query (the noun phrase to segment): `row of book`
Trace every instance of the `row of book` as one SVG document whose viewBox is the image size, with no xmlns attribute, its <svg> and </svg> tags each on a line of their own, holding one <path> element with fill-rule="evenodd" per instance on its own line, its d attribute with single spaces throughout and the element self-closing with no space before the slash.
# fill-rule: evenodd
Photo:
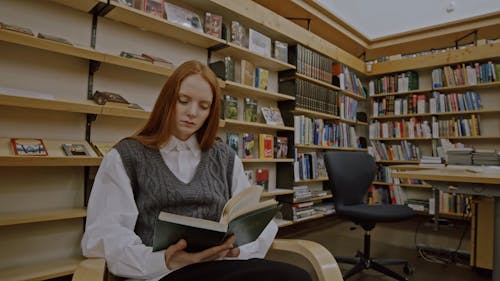
<svg viewBox="0 0 500 281">
<path fill-rule="evenodd" d="M 376 120 L 369 125 L 369 136 L 371 139 L 376 138 L 431 138 L 433 132 L 431 129 L 431 124 L 426 120 L 423 121 L 413 117 L 406 120 L 392 121 L 380 122 Z"/>
<path fill-rule="evenodd" d="M 296 144 L 325 146 L 336 147 L 346 147 L 359 148 L 359 140 L 354 126 L 342 122 L 332 123 L 327 123 L 322 119 L 314 119 L 301 115 L 294 115 L 294 143 Z"/>
<path fill-rule="evenodd" d="M 244 132 L 246 133 L 232 132 L 226 132 L 226 142 L 230 148 L 234 150 L 238 156 L 244 159 L 273 159 L 288 158 L 288 138 L 284 137 L 261 133 L 259 134 Z"/>
<path fill-rule="evenodd" d="M 335 63 L 332 59 L 306 47 L 300 44 L 296 44 L 298 45 L 289 46 L 288 55 L 289 63 L 295 66 L 297 73 L 302 74 L 315 79 L 328 83 L 332 83 L 332 65 Z"/>
<path fill-rule="evenodd" d="M 444 94 L 433 90 L 432 96 L 429 100 L 429 113 L 447 112 L 468 111 L 474 110 L 478 110 L 482 109 L 481 101 L 480 96 L 477 92 L 468 91 L 464 93 L 454 93 Z"/>
<path fill-rule="evenodd" d="M 370 80 L 368 88 L 369 90 L 369 95 L 372 96 L 379 94 L 387 93 L 406 92 L 419 89 L 419 77 L 417 72 L 413 71 L 406 71 L 408 72 L 396 73 L 391 75 L 387 75 Z"/>
<path fill-rule="evenodd" d="M 259 185 L 263 187 L 265 191 L 270 191 L 269 182 L 269 169 L 265 168 L 258 168 L 256 169 L 248 169 L 244 170 L 244 172 L 248 179 L 250 185 Z"/>
<path fill-rule="evenodd" d="M 422 94 L 418 95 L 414 94 L 401 98 L 395 98 L 395 96 L 388 96 L 378 100 L 374 100 L 372 104 L 372 117 L 386 116 L 399 115 L 416 114 L 420 114 L 428 112 L 428 104 L 426 101 L 426 96 Z"/>
<path fill-rule="evenodd" d="M 449 120 L 440 120 L 436 122 L 435 118 L 433 118 L 433 137 L 437 138 L 440 137 L 448 137 L 471 136 L 481 136 L 480 121 L 480 117 L 472 113 L 470 118 L 458 117 L 453 117 Z"/>
<path fill-rule="evenodd" d="M 295 181 L 316 179 L 320 178 L 324 178 L 328 177 L 324 160 L 324 152 L 313 152 L 315 151 L 307 152 L 299 152 L 296 148 L 294 151 L 294 179 Z"/>
<path fill-rule="evenodd" d="M 489 60 L 487 63 L 460 64 L 445 66 L 441 68 L 432 69 L 432 82 L 433 88 L 446 87 L 451 87 L 467 85 L 474 85 L 482 83 L 488 83 L 497 81 L 500 74 L 500 65 L 496 64 Z"/>
<path fill-rule="evenodd" d="M 10 147 L 14 155 L 21 156 L 50 156 L 49 151 L 44 143 L 43 139 L 37 138 L 10 138 Z M 66 156 L 92 156 L 89 152 L 85 143 L 60 143 L 60 148 Z"/>
<path fill-rule="evenodd" d="M 388 185 L 371 185 L 368 190 L 367 202 L 371 205 L 403 205 L 406 203 L 407 199 L 405 191 L 399 186 L 399 183 L 395 183 Z"/>
<path fill-rule="evenodd" d="M 288 203 L 283 204 L 281 211 L 284 219 L 290 220 L 296 222 L 306 220 L 311 218 L 319 214 L 326 215 L 335 213 L 334 203 L 330 202 L 311 201 L 307 202 L 297 203 L 292 204 Z"/>
<path fill-rule="evenodd" d="M 242 115 L 242 120 L 248 122 L 265 122 L 266 124 L 284 126 L 283 118 L 282 118 L 280 110 L 278 108 L 262 106 L 260 108 L 261 115 L 259 115 L 259 108 L 257 99 L 247 98 L 239 99 L 238 97 L 227 95 L 222 96 L 222 109 L 221 111 L 222 115 L 221 117 L 226 120 L 241 120 L 240 116 Z"/>
<path fill-rule="evenodd" d="M 420 147 L 405 140 L 403 140 L 398 144 L 386 145 L 385 143 L 378 141 L 370 140 L 371 145 L 368 149 L 370 153 L 374 157 L 376 161 L 385 160 L 418 160 L 422 158 Z"/>
<path fill-rule="evenodd" d="M 334 64 L 332 69 L 333 73 L 332 84 L 333 84 L 339 87 L 343 90 L 346 90 L 354 93 L 358 96 L 367 98 L 367 93 L 361 81 L 354 71 L 352 71 L 348 66 L 341 64 L 337 63 Z"/>
</svg>

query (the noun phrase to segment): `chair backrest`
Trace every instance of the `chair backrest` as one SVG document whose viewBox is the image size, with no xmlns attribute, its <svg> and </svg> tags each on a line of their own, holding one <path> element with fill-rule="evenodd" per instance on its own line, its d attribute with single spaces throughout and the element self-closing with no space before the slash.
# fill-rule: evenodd
<svg viewBox="0 0 500 281">
<path fill-rule="evenodd" d="M 333 195 L 336 210 L 340 215 L 344 206 L 364 204 L 364 198 L 376 174 L 376 165 L 373 157 L 366 152 L 336 151 L 330 151 L 325 153 L 325 163 L 329 179 L 329 185 Z"/>
</svg>

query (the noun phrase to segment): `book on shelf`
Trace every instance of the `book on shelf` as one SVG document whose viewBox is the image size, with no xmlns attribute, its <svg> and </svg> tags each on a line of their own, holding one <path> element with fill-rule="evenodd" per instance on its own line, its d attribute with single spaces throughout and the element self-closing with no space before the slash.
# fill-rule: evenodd
<svg viewBox="0 0 500 281">
<path fill-rule="evenodd" d="M 266 124 L 271 125 L 284 126 L 283 118 L 282 118 L 280 110 L 278 108 L 270 107 L 261 107 L 261 112 Z"/>
<path fill-rule="evenodd" d="M 244 173 L 246 176 L 250 185 L 254 185 L 256 184 L 255 171 L 256 170 L 244 170 Z"/>
<path fill-rule="evenodd" d="M 238 98 L 233 96 L 228 95 L 224 95 L 223 99 L 223 115 L 224 119 L 228 119 L 237 120 L 238 118 Z"/>
<path fill-rule="evenodd" d="M 165 1 L 161 1 L 164 2 L 164 13 L 166 17 L 167 21 L 180 25 L 187 28 L 193 29 L 200 32 L 203 32 L 202 21 L 199 15 L 192 11 Z"/>
<path fill-rule="evenodd" d="M 227 201 L 222 211 L 221 218 L 218 222 L 204 219 L 186 216 L 165 212 L 160 212 L 155 226 L 153 238 L 153 250 L 157 251 L 165 249 L 183 239 L 187 242 L 186 252 L 197 252 L 221 244 L 232 235 L 235 235 L 236 239 L 234 246 L 238 247 L 255 241 L 280 209 L 280 205 L 273 198 L 265 201 L 260 201 L 260 196 L 263 188 L 259 186 L 252 186 L 245 189 Z"/>
<path fill-rule="evenodd" d="M 234 72 L 235 72 L 234 67 L 234 61 L 230 56 L 226 56 L 223 60 L 218 61 L 209 63 L 208 65 L 216 75 L 218 77 L 221 79 L 231 81 L 235 81 Z"/>
<path fill-rule="evenodd" d="M 238 132 L 227 132 L 226 135 L 226 142 L 233 151 L 239 156 L 239 147 L 240 137 Z"/>
<path fill-rule="evenodd" d="M 67 156 L 90 156 L 90 155 L 85 145 L 86 144 L 76 143 L 78 144 L 72 143 L 65 143 L 67 144 L 62 144 L 61 146 L 64 152 Z"/>
<path fill-rule="evenodd" d="M 264 168 L 260 168 L 255 170 L 255 178 L 256 184 L 263 187 L 265 189 L 263 190 L 269 191 L 269 169 Z"/>
<path fill-rule="evenodd" d="M 142 0 L 143 2 L 143 11 L 145 11 L 147 13 L 157 17 L 163 18 L 164 11 L 163 8 L 163 0 Z"/>
<path fill-rule="evenodd" d="M 120 52 L 120 57 L 122 57 L 130 59 L 134 59 L 140 61 L 153 63 L 152 58 L 139 54 L 131 52 L 123 51 Z"/>
<path fill-rule="evenodd" d="M 117 2 L 125 5 L 129 7 L 136 8 L 136 3 L 139 1 L 135 0 L 116 0 Z"/>
<path fill-rule="evenodd" d="M 161 57 L 155 56 L 150 54 L 142 53 L 141 56 L 149 60 L 151 63 L 167 67 L 172 68 L 174 67 L 174 64 L 170 61 Z"/>
<path fill-rule="evenodd" d="M 222 16 L 220 15 L 213 14 L 209 12 L 205 12 L 205 33 L 218 38 L 221 38 L 222 34 Z"/>
<path fill-rule="evenodd" d="M 249 122 L 257 122 L 258 116 L 258 103 L 257 99 L 248 98 L 244 98 L 243 100 L 244 120 L 244 121 Z"/>
<path fill-rule="evenodd" d="M 255 158 L 255 142 L 256 142 L 255 138 L 254 133 L 243 133 L 242 136 L 243 156 L 243 158 L 247 159 L 251 159 Z"/>
<path fill-rule="evenodd" d="M 275 42 L 274 40 L 274 49 L 273 56 L 274 58 L 286 63 L 288 63 L 288 45 L 287 43 L 276 40 Z"/>
<path fill-rule="evenodd" d="M 241 47 L 248 48 L 249 42 L 248 33 L 247 35 L 247 30 L 242 24 L 237 21 L 232 21 L 231 24 L 231 41 L 232 43 Z"/>
<path fill-rule="evenodd" d="M 258 68 L 255 68 L 255 80 L 254 87 L 261 89 L 266 90 L 268 89 L 269 71 L 265 69 L 256 67 Z"/>
<path fill-rule="evenodd" d="M 271 57 L 271 38 L 251 28 L 249 30 L 249 39 L 248 48 L 252 51 L 263 56 L 270 57 Z"/>
<path fill-rule="evenodd" d="M 10 141 L 11 147 L 15 155 L 20 156 L 47 156 L 48 152 L 46 147 L 42 139 L 38 138 L 11 138 Z"/>
<path fill-rule="evenodd" d="M 259 158 L 262 159 L 273 159 L 274 138 L 274 136 L 269 134 L 259 134 Z"/>
<path fill-rule="evenodd" d="M 69 45 L 73 45 L 71 42 L 64 38 L 56 36 L 43 33 L 38 33 L 37 37 L 43 39 L 49 40 L 61 43 Z"/>
<path fill-rule="evenodd" d="M 17 32 L 32 36 L 34 36 L 34 33 L 28 28 L 15 25 L 11 24 L 3 23 L 5 22 L 0 22 L 0 29 L 2 29 Z"/>
<path fill-rule="evenodd" d="M 254 86 L 255 72 L 255 68 L 254 64 L 246 60 L 241 60 L 240 82 L 241 84 L 253 87 Z"/>
<path fill-rule="evenodd" d="M 275 158 L 287 158 L 288 152 L 288 137 L 280 136 L 276 136 L 275 139 L 275 148 L 274 150 L 275 154 Z"/>
</svg>

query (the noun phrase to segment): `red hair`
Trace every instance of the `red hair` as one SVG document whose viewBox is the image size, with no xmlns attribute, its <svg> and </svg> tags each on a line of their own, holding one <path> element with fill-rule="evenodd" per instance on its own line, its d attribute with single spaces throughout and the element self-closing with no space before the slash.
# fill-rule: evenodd
<svg viewBox="0 0 500 281">
<path fill-rule="evenodd" d="M 189 76 L 199 74 L 209 83 L 212 90 L 213 99 L 210 109 L 210 113 L 202 127 L 196 133 L 198 142 L 202 151 L 208 150 L 213 144 L 215 140 L 219 124 L 220 100 L 220 89 L 218 85 L 217 77 L 209 67 L 197 61 L 192 60 L 183 63 L 178 67 L 175 70 L 165 83 L 156 101 L 152 112 L 147 122 L 142 129 L 130 137 L 137 140 L 146 146 L 157 148 L 166 143 L 172 135 L 176 106 L 179 96 L 179 91 L 181 83 Z"/>
</svg>

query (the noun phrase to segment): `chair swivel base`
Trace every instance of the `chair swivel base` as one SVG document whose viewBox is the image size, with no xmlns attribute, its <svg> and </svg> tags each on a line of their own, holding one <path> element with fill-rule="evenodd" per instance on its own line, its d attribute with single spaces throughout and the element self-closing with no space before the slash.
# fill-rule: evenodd
<svg viewBox="0 0 500 281">
<path fill-rule="evenodd" d="M 346 280 L 353 275 L 366 269 L 372 269 L 400 281 L 408 281 L 408 278 L 388 268 L 383 265 L 398 265 L 403 264 L 405 274 L 412 274 L 414 270 L 409 264 L 408 261 L 400 259 L 379 259 L 367 258 L 359 251 L 355 257 L 335 257 L 338 263 L 342 263 L 351 264 L 355 266 L 352 268 L 343 275 L 343 279 Z"/>
</svg>

